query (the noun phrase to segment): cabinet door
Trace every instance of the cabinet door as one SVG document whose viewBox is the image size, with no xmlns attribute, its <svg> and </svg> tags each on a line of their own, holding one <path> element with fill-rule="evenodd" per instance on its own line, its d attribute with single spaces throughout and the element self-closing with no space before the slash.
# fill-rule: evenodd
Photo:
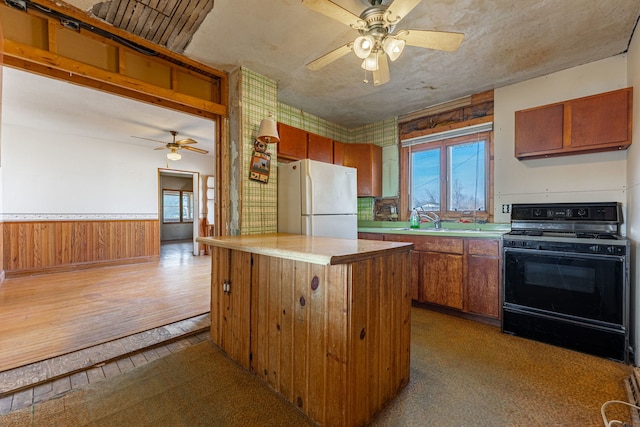
<svg viewBox="0 0 640 427">
<path fill-rule="evenodd" d="M 498 319 L 500 312 L 500 297 L 499 293 L 500 281 L 499 273 L 500 263 L 499 258 L 476 255 L 469 255 L 467 258 L 467 304 L 466 311 L 487 316 Z"/>
<path fill-rule="evenodd" d="M 421 272 L 420 294 L 423 301 L 426 302 L 445 306 L 461 310 L 463 307 L 462 295 L 463 273 L 463 255 L 429 252 L 421 252 L 420 268 Z"/>
<path fill-rule="evenodd" d="M 337 141 L 333 141 L 333 163 L 339 165 L 343 165 L 344 153 L 344 144 L 341 142 Z"/>
<path fill-rule="evenodd" d="M 382 194 L 382 151 L 381 147 L 371 144 L 344 144 L 344 155 L 343 164 L 357 169 L 357 178 L 358 196 L 380 197 Z"/>
<path fill-rule="evenodd" d="M 631 93 L 628 89 L 578 99 L 568 103 L 571 110 L 571 148 L 593 147 L 599 145 L 625 145 L 630 139 L 631 128 L 629 124 L 628 115 Z"/>
<path fill-rule="evenodd" d="M 333 163 L 333 142 L 331 139 L 318 135 L 309 132 L 308 137 L 308 158 L 310 159 L 328 163 Z"/>
<path fill-rule="evenodd" d="M 277 152 L 279 157 L 291 160 L 299 160 L 307 158 L 307 145 L 308 133 L 305 131 L 282 123 L 278 123 L 278 132 L 280 137 L 280 141 L 277 145 Z"/>
<path fill-rule="evenodd" d="M 548 151 L 561 150 L 563 146 L 564 118 L 564 104 L 555 104 L 553 105 L 515 112 L 515 157 L 520 158 L 540 154 Z"/>
<path fill-rule="evenodd" d="M 212 246 L 211 302 L 211 308 L 210 312 L 211 322 L 210 334 L 212 341 L 228 354 L 233 359 L 237 361 L 246 369 L 250 369 L 250 302 L 251 280 L 251 253 L 231 250 Z"/>
<path fill-rule="evenodd" d="M 500 285 L 501 281 L 500 270 L 500 240 L 484 239 L 467 239 L 465 243 L 466 251 L 465 266 L 466 274 L 465 311 L 486 316 L 497 319 L 500 317 Z"/>
</svg>

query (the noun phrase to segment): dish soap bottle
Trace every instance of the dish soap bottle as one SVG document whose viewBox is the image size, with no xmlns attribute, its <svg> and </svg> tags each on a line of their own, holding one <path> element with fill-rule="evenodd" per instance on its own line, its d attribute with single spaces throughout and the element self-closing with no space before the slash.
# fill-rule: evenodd
<svg viewBox="0 0 640 427">
<path fill-rule="evenodd" d="M 417 213 L 415 209 L 411 212 L 409 223 L 410 221 L 410 228 L 419 228 L 420 226 L 420 220 Z"/>
</svg>

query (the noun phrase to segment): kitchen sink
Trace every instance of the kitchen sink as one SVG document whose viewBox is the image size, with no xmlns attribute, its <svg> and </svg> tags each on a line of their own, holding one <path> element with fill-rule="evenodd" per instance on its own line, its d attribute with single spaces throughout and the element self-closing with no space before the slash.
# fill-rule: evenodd
<svg viewBox="0 0 640 427">
<path fill-rule="evenodd" d="M 486 230 L 482 230 L 478 228 L 476 229 L 468 229 L 446 228 L 441 228 L 437 229 L 433 228 L 422 228 L 418 229 L 414 228 L 405 227 L 403 228 L 390 228 L 387 230 L 400 231 L 411 231 L 423 233 L 472 233 L 487 232 Z"/>
</svg>

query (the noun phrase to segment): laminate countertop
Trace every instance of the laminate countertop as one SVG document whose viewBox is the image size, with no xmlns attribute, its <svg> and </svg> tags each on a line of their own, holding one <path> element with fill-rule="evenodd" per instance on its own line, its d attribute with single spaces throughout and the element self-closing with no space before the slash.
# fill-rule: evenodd
<svg viewBox="0 0 640 427">
<path fill-rule="evenodd" d="M 201 237 L 197 239 L 199 243 L 263 255 L 325 265 L 344 264 L 399 252 L 406 252 L 413 248 L 413 243 L 332 238 L 280 233 L 260 234 L 235 236 Z"/>
</svg>

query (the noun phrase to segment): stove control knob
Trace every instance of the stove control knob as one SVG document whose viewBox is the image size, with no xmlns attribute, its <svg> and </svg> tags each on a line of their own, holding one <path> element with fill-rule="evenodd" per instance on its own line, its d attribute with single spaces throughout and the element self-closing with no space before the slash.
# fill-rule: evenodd
<svg viewBox="0 0 640 427">
<path fill-rule="evenodd" d="M 586 209 L 582 208 L 579 208 L 577 212 L 578 216 L 583 217 L 585 217 L 587 213 Z"/>
<path fill-rule="evenodd" d="M 602 249 L 601 246 L 597 245 L 594 245 L 589 248 L 591 251 L 592 252 L 597 252 L 595 253 L 601 252 Z"/>
</svg>

